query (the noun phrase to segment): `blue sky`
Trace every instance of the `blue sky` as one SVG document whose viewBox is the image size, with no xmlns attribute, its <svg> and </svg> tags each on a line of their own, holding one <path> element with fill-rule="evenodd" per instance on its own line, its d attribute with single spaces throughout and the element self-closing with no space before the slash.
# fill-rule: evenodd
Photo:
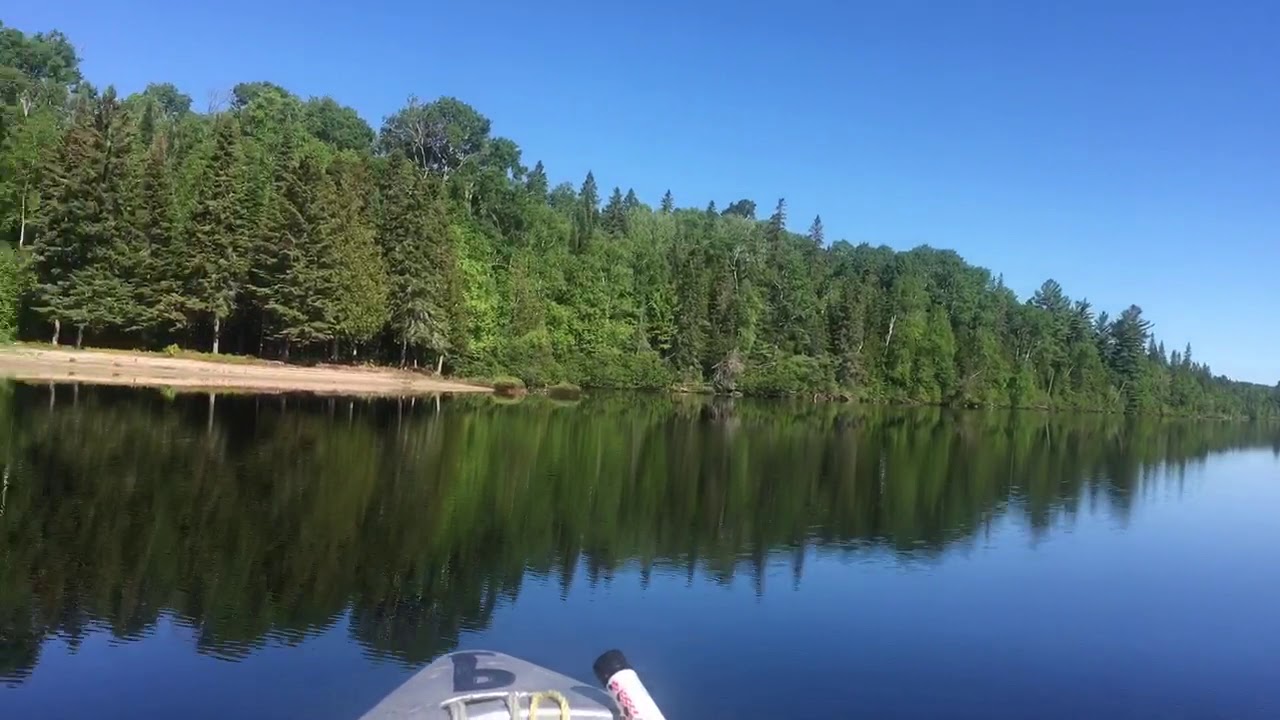
<svg viewBox="0 0 1280 720">
<path fill-rule="evenodd" d="M 630 186 L 653 204 L 667 187 L 684 206 L 753 198 L 765 215 L 785 195 L 792 229 L 801 231 L 821 212 L 829 237 L 907 248 L 927 242 L 997 271 L 1023 298 L 1048 277 L 1114 314 L 1130 303 L 1140 304 L 1170 348 L 1189 343 L 1217 372 L 1274 385 L 1280 378 L 1280 48 L 1280 3 L 1047 1 L 819 2 L 406 2 L 71 2 L 46 0 L 6 7 L 3 21 L 26 31 L 60 28 L 79 46 L 89 80 L 134 92 L 150 81 L 172 81 L 203 105 L 209 94 L 247 80 L 273 80 L 302 95 L 327 94 L 356 108 L 375 127 L 411 93 L 427 98 L 456 94 L 493 119 L 495 132 L 518 141 L 527 164 L 543 159 L 553 180 L 579 181 L 592 168 L 602 187 Z"/>
</svg>

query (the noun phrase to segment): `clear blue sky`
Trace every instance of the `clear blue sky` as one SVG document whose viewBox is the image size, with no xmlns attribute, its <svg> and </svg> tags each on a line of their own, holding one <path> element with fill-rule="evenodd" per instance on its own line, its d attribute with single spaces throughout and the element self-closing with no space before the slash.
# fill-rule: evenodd
<svg viewBox="0 0 1280 720">
<path fill-rule="evenodd" d="M 409 96 L 457 95 L 493 119 L 495 132 L 518 141 L 527 164 L 543 159 L 553 180 L 579 181 L 591 168 L 604 188 L 631 186 L 651 204 L 669 187 L 684 206 L 753 198 L 764 215 L 785 195 L 792 228 L 801 232 L 821 212 L 829 237 L 907 248 L 927 242 L 997 271 L 1024 298 L 1048 276 L 1114 314 L 1130 303 L 1141 304 L 1170 348 L 1189 342 L 1217 372 L 1274 385 L 1280 374 L 1280 2 L 1077 1 L 785 2 L 406 2 L 72 2 L 9 3 L 2 19 L 25 31 L 60 28 L 80 47 L 88 79 L 131 93 L 151 81 L 172 81 L 203 105 L 208 94 L 247 80 L 273 80 L 302 95 L 329 94 L 358 110 L 374 127 Z"/>
</svg>

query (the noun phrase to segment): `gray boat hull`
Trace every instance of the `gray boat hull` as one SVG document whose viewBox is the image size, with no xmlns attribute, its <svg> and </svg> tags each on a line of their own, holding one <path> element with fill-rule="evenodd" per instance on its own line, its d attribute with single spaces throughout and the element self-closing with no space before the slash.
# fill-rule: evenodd
<svg viewBox="0 0 1280 720">
<path fill-rule="evenodd" d="M 367 720 L 459 718 L 464 717 L 473 720 L 508 720 L 512 718 L 527 718 L 532 697 L 541 693 L 536 718 L 561 718 L 560 704 L 547 691 L 557 693 L 567 701 L 571 718 L 611 719 L 620 717 L 612 699 L 602 690 L 539 666 L 504 654 L 486 651 L 463 651 L 442 656 L 413 676 L 364 715 Z"/>
</svg>

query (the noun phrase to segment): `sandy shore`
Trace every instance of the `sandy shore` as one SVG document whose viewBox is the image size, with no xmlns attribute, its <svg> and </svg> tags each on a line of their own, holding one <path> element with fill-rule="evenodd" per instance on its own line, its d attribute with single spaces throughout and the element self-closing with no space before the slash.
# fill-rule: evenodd
<svg viewBox="0 0 1280 720">
<path fill-rule="evenodd" d="M 0 347 L 0 377 L 39 382 L 80 382 L 132 386 L 170 387 L 180 390 L 232 390 L 269 393 L 286 392 L 387 396 L 490 391 L 487 387 L 388 368 L 366 368 L 339 366 L 302 367 L 271 362 L 227 363 L 122 352 L 90 350 L 83 351 L 19 346 Z"/>
</svg>

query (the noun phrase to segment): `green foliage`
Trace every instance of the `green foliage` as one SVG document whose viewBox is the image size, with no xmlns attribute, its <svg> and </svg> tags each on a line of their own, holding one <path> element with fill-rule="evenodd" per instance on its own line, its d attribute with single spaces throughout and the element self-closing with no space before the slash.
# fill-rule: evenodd
<svg viewBox="0 0 1280 720">
<path fill-rule="evenodd" d="M 547 387 L 547 393 L 551 398 L 561 400 L 576 400 L 580 398 L 583 390 L 576 384 L 566 382 L 562 382 Z"/>
<path fill-rule="evenodd" d="M 771 396 L 824 393 L 835 390 L 834 370 L 828 357 L 817 358 L 804 355 L 784 354 L 780 356 L 761 356 L 748 363 L 737 388 L 747 394 Z"/>
<path fill-rule="evenodd" d="M 519 378 L 511 376 L 499 376 L 492 381 L 492 385 L 495 393 L 501 395 L 510 396 L 523 394 L 526 390 L 526 385 L 524 381 Z"/>
<path fill-rule="evenodd" d="M 328 96 L 319 98 L 312 98 L 305 103 L 303 111 L 303 124 L 312 136 L 338 150 L 345 150 L 357 152 L 368 152 L 374 143 L 375 133 L 353 108 L 343 106 Z"/>
<path fill-rule="evenodd" d="M 24 260 L 11 247 L 0 247 L 0 343 L 12 342 L 17 336 L 19 308 L 24 282 Z"/>
<path fill-rule="evenodd" d="M 578 185 L 551 182 L 542 162 L 526 170 L 517 143 L 491 134 L 490 120 L 459 99 L 410 100 L 373 132 L 354 111 L 327 97 L 304 100 L 269 82 L 235 85 L 230 110 L 203 115 L 191 112 L 189 97 L 170 84 L 154 84 L 123 102 L 80 84 L 73 48 L 57 33 L 31 37 L 0 27 L 0 229 L 33 252 L 19 316 L 25 334 L 49 338 L 48 332 L 155 349 L 174 342 L 218 350 L 223 337 L 241 355 L 348 357 L 482 376 L 507 374 L 539 386 L 565 380 L 582 386 L 661 389 L 674 385 L 754 394 L 849 397 L 867 401 L 1227 416 L 1280 416 L 1280 390 L 1217 378 L 1187 350 L 1168 353 L 1137 305 L 1112 317 L 1048 280 L 1024 303 L 987 270 L 970 265 L 953 252 L 921 247 L 905 252 L 829 239 L 819 216 L 803 235 L 789 231 L 785 199 L 762 221 L 753 199 L 734 199 L 723 212 L 677 207 L 669 190 L 652 209 L 624 185 L 613 186 L 604 204 L 592 171 Z"/>
<path fill-rule="evenodd" d="M 208 157 L 202 161 L 193 208 L 186 227 L 187 243 L 181 265 L 185 273 L 184 295 L 189 313 L 211 319 L 213 324 L 212 351 L 218 352 L 222 323 L 230 316 L 248 281 L 251 235 L 259 223 L 248 214 L 248 189 L 246 185 L 246 170 L 239 125 L 235 117 L 221 117 L 216 120 Z M 284 221 L 278 215 L 268 227 L 278 233 Z M 255 257 L 255 272 L 264 272 L 265 268 L 256 265 L 264 259 Z"/>
</svg>

